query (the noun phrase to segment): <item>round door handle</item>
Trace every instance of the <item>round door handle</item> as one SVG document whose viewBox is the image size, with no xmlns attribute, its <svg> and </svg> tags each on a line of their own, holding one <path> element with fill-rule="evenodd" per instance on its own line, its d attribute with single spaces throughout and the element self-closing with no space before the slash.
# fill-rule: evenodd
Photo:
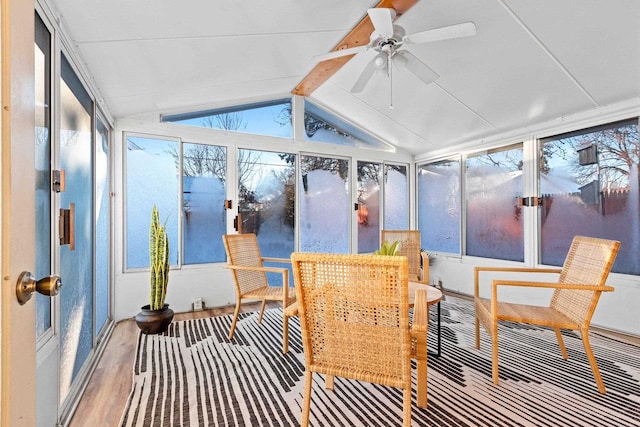
<svg viewBox="0 0 640 427">
<path fill-rule="evenodd" d="M 62 285 L 60 277 L 56 275 L 48 276 L 36 281 L 31 272 L 25 271 L 19 275 L 16 287 L 16 295 L 20 305 L 24 305 L 31 297 L 34 292 L 37 292 L 43 295 L 52 297 L 57 295 Z"/>
</svg>

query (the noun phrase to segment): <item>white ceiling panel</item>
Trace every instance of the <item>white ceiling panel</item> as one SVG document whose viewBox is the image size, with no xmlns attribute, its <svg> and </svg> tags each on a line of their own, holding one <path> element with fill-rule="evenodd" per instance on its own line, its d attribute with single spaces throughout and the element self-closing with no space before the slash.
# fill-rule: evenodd
<svg viewBox="0 0 640 427">
<path fill-rule="evenodd" d="M 368 60 L 366 54 L 357 55 L 309 97 L 363 129 L 415 155 L 484 138 L 577 113 L 595 111 L 607 105 L 640 98 L 640 0 L 474 0 L 419 0 L 410 10 L 395 21 L 409 33 L 470 21 L 477 25 L 476 36 L 404 47 L 441 76 L 428 86 L 403 69 L 395 72 L 393 84 L 393 110 L 389 109 L 389 79 L 383 75 L 375 76 L 360 94 L 349 91 Z M 369 0 L 343 1 L 287 0 L 230 2 L 150 0 L 95 2 L 80 0 L 42 0 L 58 12 L 65 31 L 92 76 L 107 109 L 116 117 L 153 113 L 172 113 L 286 96 L 315 65 L 313 57 L 331 50 L 376 2 Z"/>
</svg>

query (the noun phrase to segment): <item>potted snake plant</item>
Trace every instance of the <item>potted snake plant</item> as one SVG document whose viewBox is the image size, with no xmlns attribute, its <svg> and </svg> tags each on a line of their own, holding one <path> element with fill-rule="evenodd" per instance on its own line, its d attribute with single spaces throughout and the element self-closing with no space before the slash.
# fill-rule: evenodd
<svg viewBox="0 0 640 427">
<path fill-rule="evenodd" d="M 149 304 L 143 306 L 140 313 L 135 317 L 137 325 L 144 334 L 155 334 L 165 332 L 173 319 L 174 313 L 165 302 L 170 267 L 169 260 L 169 243 L 165 226 L 160 224 L 158 208 L 154 205 L 152 211 L 149 238 L 150 276 L 150 299 Z"/>
</svg>

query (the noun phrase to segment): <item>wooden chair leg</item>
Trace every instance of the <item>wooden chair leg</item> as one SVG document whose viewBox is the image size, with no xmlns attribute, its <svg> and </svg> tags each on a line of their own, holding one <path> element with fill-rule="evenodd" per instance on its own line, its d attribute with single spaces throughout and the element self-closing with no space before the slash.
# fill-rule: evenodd
<svg viewBox="0 0 640 427">
<path fill-rule="evenodd" d="M 310 402 L 311 396 L 312 376 L 312 372 L 307 370 L 306 372 L 305 370 L 304 389 L 303 402 L 301 423 L 301 427 L 307 427 L 309 423 Z"/>
<path fill-rule="evenodd" d="M 334 390 L 334 378 L 336 378 L 332 375 L 325 375 L 325 389 L 330 390 Z"/>
<path fill-rule="evenodd" d="M 236 304 L 235 310 L 234 311 L 234 315 L 231 326 L 229 334 L 229 340 L 232 340 L 233 338 L 237 320 L 239 315 L 241 300 L 242 299 L 238 298 Z"/>
<path fill-rule="evenodd" d="M 262 319 L 266 304 L 266 300 L 264 299 L 263 298 L 260 311 L 258 321 L 258 323 L 261 323 Z"/>
<path fill-rule="evenodd" d="M 565 346 L 563 340 L 560 328 L 555 328 L 555 331 L 558 342 L 563 358 L 563 359 L 567 360 L 568 358 L 568 354 Z"/>
<path fill-rule="evenodd" d="M 605 394 L 606 390 L 593 353 L 590 345 L 588 333 L 588 329 L 581 329 L 581 333 L 582 339 L 586 354 L 591 366 L 596 383 L 598 387 L 600 393 Z"/>
<path fill-rule="evenodd" d="M 421 408 L 427 408 L 428 396 L 427 360 L 417 360 L 417 406 Z"/>
<path fill-rule="evenodd" d="M 494 325 L 494 329 L 493 333 L 491 337 L 492 341 L 492 376 L 494 384 L 499 385 L 499 376 L 498 353 L 498 342 L 497 325 L 498 324 Z"/>
<path fill-rule="evenodd" d="M 476 315 L 475 322 L 475 347 L 476 349 L 480 349 L 480 322 L 477 316 Z"/>
<path fill-rule="evenodd" d="M 403 427 L 411 427 L 411 389 L 409 383 L 409 388 L 405 388 L 403 392 Z"/>
<path fill-rule="evenodd" d="M 289 318 L 287 315 L 283 315 L 283 354 L 286 354 L 288 351 L 288 324 Z"/>
</svg>

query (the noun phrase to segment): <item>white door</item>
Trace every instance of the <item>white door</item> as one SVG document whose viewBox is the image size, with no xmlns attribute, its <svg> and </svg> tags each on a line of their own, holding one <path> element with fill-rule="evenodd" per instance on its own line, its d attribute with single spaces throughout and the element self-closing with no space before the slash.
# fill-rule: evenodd
<svg viewBox="0 0 640 427">
<path fill-rule="evenodd" d="M 0 42 L 2 94 L 0 159 L 1 163 L 0 185 L 2 196 L 0 213 L 1 219 L 0 239 L 2 290 L 0 297 L 1 340 L 0 365 L 0 425 L 14 427 L 35 425 L 36 404 L 34 399 L 36 358 L 35 349 L 35 304 L 31 301 L 24 305 L 19 304 L 16 297 L 16 281 L 22 271 L 33 271 L 35 267 L 35 200 L 36 176 L 34 166 L 34 94 L 33 17 L 34 6 L 32 1 L 22 0 L 2 0 L 0 11 Z"/>
</svg>

